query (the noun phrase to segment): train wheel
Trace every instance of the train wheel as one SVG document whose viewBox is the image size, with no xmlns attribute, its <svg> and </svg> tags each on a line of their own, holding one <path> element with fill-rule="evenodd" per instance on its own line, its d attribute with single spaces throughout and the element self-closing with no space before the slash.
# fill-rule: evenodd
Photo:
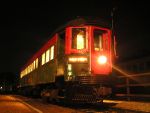
<svg viewBox="0 0 150 113">
<path fill-rule="evenodd" d="M 58 101 L 58 89 L 46 89 L 41 92 L 41 96 L 44 102 L 54 102 Z"/>
</svg>

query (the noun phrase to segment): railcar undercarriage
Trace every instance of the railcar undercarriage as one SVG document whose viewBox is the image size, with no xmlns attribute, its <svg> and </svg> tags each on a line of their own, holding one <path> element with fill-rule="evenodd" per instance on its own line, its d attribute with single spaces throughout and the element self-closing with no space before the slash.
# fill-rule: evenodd
<svg viewBox="0 0 150 113">
<path fill-rule="evenodd" d="M 104 78 L 106 77 L 95 77 L 99 79 L 95 79 L 96 78 L 94 77 L 88 76 L 88 79 L 87 77 L 80 77 L 76 79 L 79 81 L 73 81 L 65 82 L 63 87 L 62 85 L 62 81 L 56 82 L 57 86 L 56 86 L 52 88 L 48 87 L 41 92 L 41 96 L 44 100 L 45 101 L 63 101 L 69 103 L 92 103 L 103 102 L 103 99 L 106 98 L 111 95 L 112 91 L 111 90 L 110 85 L 108 81 L 108 79 L 106 79 L 107 81 L 104 82 Z M 103 81 L 103 83 L 100 84 L 100 81 Z M 94 82 L 94 79 L 96 80 Z M 86 81 L 85 79 L 86 78 Z"/>
</svg>

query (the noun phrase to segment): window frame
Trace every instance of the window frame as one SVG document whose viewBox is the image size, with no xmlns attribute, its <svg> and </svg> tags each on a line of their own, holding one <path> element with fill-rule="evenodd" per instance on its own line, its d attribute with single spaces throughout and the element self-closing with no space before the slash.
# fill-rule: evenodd
<svg viewBox="0 0 150 113">
<path fill-rule="evenodd" d="M 71 49 L 74 50 L 83 50 L 87 49 L 88 44 L 87 33 L 87 28 L 85 27 L 72 27 L 71 30 Z M 77 39 L 72 39 L 74 38 L 73 35 L 73 29 L 84 29 L 85 31 L 84 30 L 85 35 L 84 40 L 84 45 L 83 49 L 78 49 L 77 46 L 78 48 L 77 37 L 75 38 Z M 73 45 L 74 41 L 73 40 L 77 41 L 75 42 L 76 46 L 75 44 L 76 48 L 73 48 Z"/>
<path fill-rule="evenodd" d="M 109 46 L 109 41 L 108 37 L 109 39 L 108 31 L 104 29 L 96 28 L 93 29 L 93 51 L 98 52 L 104 51 L 108 51 L 110 47 Z M 95 50 L 95 44 L 94 46 L 95 42 L 95 31 L 94 33 L 95 30 L 99 30 L 100 31 L 105 32 L 107 33 L 102 33 L 101 38 L 102 43 L 101 41 L 101 48 L 100 45 L 100 39 L 98 39 L 99 41 L 99 50 Z M 106 37 L 107 34 L 107 39 Z"/>
</svg>

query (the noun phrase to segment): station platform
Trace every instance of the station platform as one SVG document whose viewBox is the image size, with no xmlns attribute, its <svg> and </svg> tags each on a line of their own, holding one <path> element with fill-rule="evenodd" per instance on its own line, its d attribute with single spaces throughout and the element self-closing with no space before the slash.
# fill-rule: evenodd
<svg viewBox="0 0 150 113">
<path fill-rule="evenodd" d="M 144 102 L 130 101 L 126 101 L 112 100 L 104 100 L 104 103 L 108 103 L 113 104 L 112 108 L 122 109 L 135 111 L 139 112 L 150 113 L 150 102 Z"/>
</svg>

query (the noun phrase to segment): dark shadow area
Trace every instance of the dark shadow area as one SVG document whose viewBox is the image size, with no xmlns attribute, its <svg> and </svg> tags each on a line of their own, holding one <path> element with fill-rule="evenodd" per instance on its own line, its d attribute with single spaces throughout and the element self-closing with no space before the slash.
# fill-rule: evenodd
<svg viewBox="0 0 150 113">
<path fill-rule="evenodd" d="M 17 86 L 19 82 L 19 78 L 18 75 L 15 74 L 11 72 L 2 72 L 4 73 L 0 73 L 0 94 L 6 94 L 4 95 L 9 94 L 16 94 L 17 92 Z"/>
</svg>

